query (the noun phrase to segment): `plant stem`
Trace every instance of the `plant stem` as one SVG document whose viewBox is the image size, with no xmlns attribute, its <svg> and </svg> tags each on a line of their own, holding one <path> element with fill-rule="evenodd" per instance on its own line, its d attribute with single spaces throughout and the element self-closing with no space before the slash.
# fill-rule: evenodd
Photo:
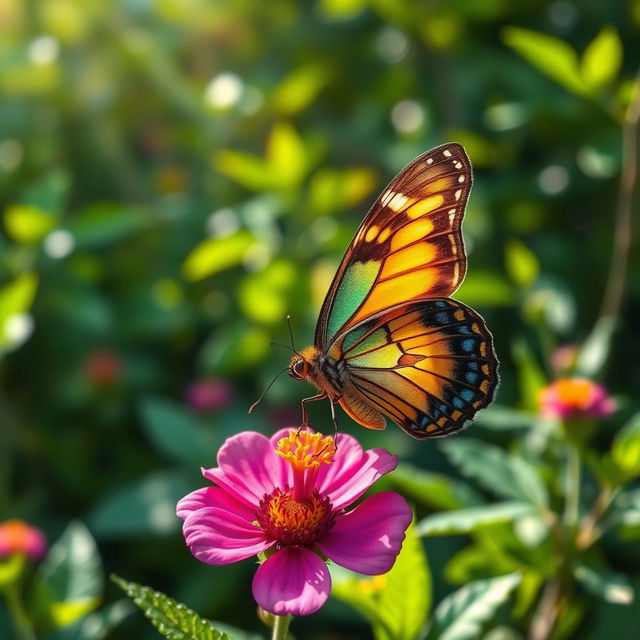
<svg viewBox="0 0 640 640">
<path fill-rule="evenodd" d="M 15 583 L 4 586 L 3 592 L 6 598 L 7 607 L 16 635 L 16 640 L 35 640 L 35 635 L 30 621 L 24 609 L 18 592 L 17 585 Z"/>
<path fill-rule="evenodd" d="M 274 623 L 272 633 L 271 640 L 285 640 L 288 636 L 288 629 L 293 616 L 287 615 L 285 616 L 274 616 Z"/>
<path fill-rule="evenodd" d="M 581 469 L 580 455 L 578 449 L 575 444 L 568 441 L 566 450 L 567 456 L 566 485 L 565 507 L 563 518 L 564 523 L 572 538 L 578 525 L 580 495 Z"/>
<path fill-rule="evenodd" d="M 560 595 L 560 579 L 556 576 L 546 584 L 539 604 L 531 623 L 529 634 L 529 640 L 547 640 L 550 636 L 558 616 L 558 603 Z"/>
</svg>

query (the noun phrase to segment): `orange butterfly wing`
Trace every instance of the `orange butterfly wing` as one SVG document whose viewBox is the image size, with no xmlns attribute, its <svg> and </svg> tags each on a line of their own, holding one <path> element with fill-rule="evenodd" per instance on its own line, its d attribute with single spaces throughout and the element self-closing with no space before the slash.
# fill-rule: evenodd
<svg viewBox="0 0 640 640">
<path fill-rule="evenodd" d="M 462 218 L 472 182 L 471 165 L 463 147 L 456 143 L 448 143 L 423 154 L 406 166 L 381 194 L 357 231 L 338 269 L 322 307 L 316 331 L 315 345 L 325 353 L 337 337 L 360 322 L 391 307 L 419 299 L 451 295 L 461 283 L 466 271 L 466 258 L 461 231 Z"/>
</svg>

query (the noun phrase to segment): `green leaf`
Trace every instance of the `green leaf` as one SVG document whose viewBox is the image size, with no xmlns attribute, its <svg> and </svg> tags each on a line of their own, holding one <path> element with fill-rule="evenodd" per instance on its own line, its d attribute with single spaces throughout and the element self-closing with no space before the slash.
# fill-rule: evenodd
<svg viewBox="0 0 640 640">
<path fill-rule="evenodd" d="M 147 397 L 140 404 L 139 409 L 142 425 L 148 437 L 158 450 L 172 459 L 195 466 L 202 466 L 215 457 L 215 453 L 220 442 L 214 436 L 214 432 L 180 405 L 160 398 Z"/>
<path fill-rule="evenodd" d="M 203 369 L 212 372 L 222 372 L 226 373 L 245 370 L 255 365 L 263 360 L 269 351 L 270 332 L 262 328 L 253 326 L 241 320 L 214 332 L 204 345 L 200 355 Z"/>
<path fill-rule="evenodd" d="M 269 169 L 276 183 L 283 187 L 294 186 L 300 182 L 306 173 L 307 169 L 307 154 L 302 140 L 292 125 L 286 122 L 280 122 L 274 126 L 267 142 L 266 158 Z"/>
<path fill-rule="evenodd" d="M 509 306 L 515 302 L 515 291 L 512 285 L 500 274 L 493 271 L 476 269 L 472 272 L 467 274 L 463 283 L 456 293 L 456 298 L 470 305 L 483 305 L 488 307 L 493 306 L 498 307 L 505 306 Z"/>
<path fill-rule="evenodd" d="M 622 470 L 626 476 L 630 479 L 640 475 L 640 413 L 637 413 L 616 435 L 612 444 L 611 455 L 612 459 L 618 468 Z"/>
<path fill-rule="evenodd" d="M 392 473 L 387 476 L 388 481 L 404 495 L 411 500 L 439 509 L 447 510 L 479 505 L 483 502 L 482 498 L 469 486 L 461 482 L 455 481 L 445 475 L 428 472 L 407 463 L 402 463 Z"/>
<path fill-rule="evenodd" d="M 634 600 L 634 591 L 627 577 L 623 574 L 606 570 L 601 568 L 590 567 L 585 565 L 580 565 L 575 568 L 575 576 L 578 582 L 590 593 L 610 603 L 630 605 Z"/>
<path fill-rule="evenodd" d="M 55 627 L 65 627 L 72 624 L 97 607 L 104 588 L 102 564 L 95 541 L 85 526 L 79 522 L 72 522 L 65 530 L 62 535 L 50 549 L 40 568 L 41 577 L 50 600 L 50 614 Z"/>
<path fill-rule="evenodd" d="M 28 327 L 25 315 L 32 306 L 36 293 L 39 280 L 34 272 L 28 272 L 22 274 L 7 284 L 0 288 L 0 353 L 20 345 L 30 334 L 20 330 L 20 323 Z"/>
<path fill-rule="evenodd" d="M 545 74 L 575 94 L 582 95 L 586 94 L 587 90 L 578 67 L 578 58 L 576 53 L 570 45 L 555 37 L 527 29 L 513 26 L 503 28 L 502 36 L 505 43 L 529 62 Z"/>
<path fill-rule="evenodd" d="M 425 536 L 459 534 L 469 533 L 483 527 L 491 526 L 500 523 L 512 521 L 521 516 L 533 513 L 533 506 L 524 502 L 517 502 L 513 501 L 486 505 L 453 511 L 433 514 L 426 517 L 419 522 L 416 528 L 418 535 Z"/>
<path fill-rule="evenodd" d="M 514 429 L 523 429 L 534 428 L 540 420 L 539 415 L 531 412 L 520 411 L 501 405 L 494 403 L 479 414 L 476 421 L 479 426 L 498 431 Z"/>
<path fill-rule="evenodd" d="M 209 621 L 202 618 L 195 612 L 164 594 L 142 585 L 127 581 L 117 576 L 112 576 L 112 580 L 128 595 L 143 612 L 162 636 L 170 640 L 230 640 L 227 635 L 215 629 Z"/>
<path fill-rule="evenodd" d="M 611 26 L 604 26 L 585 50 L 581 62 L 581 74 L 586 84 L 593 89 L 597 90 L 608 84 L 616 78 L 620 70 L 623 53 L 622 44 L 615 28 Z"/>
<path fill-rule="evenodd" d="M 461 588 L 443 600 L 435 610 L 432 623 L 425 640 L 475 640 L 480 637 L 483 625 L 490 620 L 502 604 L 504 604 L 521 579 L 519 574 L 515 573 L 497 578 L 474 582 Z"/>
<path fill-rule="evenodd" d="M 319 92 L 327 83 L 329 79 L 329 72 L 326 65 L 315 62 L 300 67 L 291 72 L 272 93 L 273 104 L 276 111 L 286 115 L 292 115 L 304 110 L 311 104 Z"/>
<path fill-rule="evenodd" d="M 102 203 L 89 207 L 70 219 L 66 227 L 74 238 L 76 245 L 80 248 L 95 248 L 119 242 L 149 227 L 154 221 L 153 216 L 146 210 L 139 208 L 112 203 Z"/>
<path fill-rule="evenodd" d="M 538 400 L 539 392 L 546 386 L 547 381 L 543 371 L 526 342 L 522 340 L 518 340 L 513 343 L 512 347 L 513 357 L 517 366 L 522 402 L 525 408 L 532 412 L 538 411 Z"/>
<path fill-rule="evenodd" d="M 511 240 L 506 244 L 505 259 L 507 272 L 512 280 L 521 287 L 527 287 L 533 283 L 538 277 L 540 270 L 540 265 L 536 255 L 521 242 L 517 240 Z"/>
<path fill-rule="evenodd" d="M 235 151 L 233 150 L 224 149 L 217 152 L 214 157 L 213 162 L 215 168 L 222 173 L 248 189 L 254 191 L 261 191 L 271 189 L 274 185 L 274 181 L 268 164 L 262 159 L 254 155 Z"/>
<path fill-rule="evenodd" d="M 546 489 L 532 465 L 523 458 L 514 454 L 507 454 L 501 448 L 470 438 L 457 438 L 442 442 L 440 446 L 454 464 L 458 466 L 464 474 L 476 479 L 487 489 L 502 497 L 510 498 L 523 499 L 538 506 L 545 506 L 549 503 Z"/>
<path fill-rule="evenodd" d="M 47 212 L 33 205 L 18 204 L 8 205 L 4 213 L 4 221 L 7 232 L 10 237 L 17 242 L 29 245 L 36 244 L 50 231 L 55 227 L 56 223 L 55 217 Z"/>
<path fill-rule="evenodd" d="M 578 355 L 576 366 L 576 373 L 582 375 L 589 377 L 597 377 L 604 366 L 609 355 L 613 333 L 615 329 L 616 320 L 608 316 L 603 316 L 598 321 L 584 343 L 584 344 Z"/>
<path fill-rule="evenodd" d="M 240 230 L 233 234 L 222 238 L 208 238 L 199 243 L 186 258 L 182 267 L 184 275 L 188 280 L 195 281 L 200 280 L 237 265 L 241 263 L 247 251 L 255 242 L 254 236 L 245 230 Z"/>
<path fill-rule="evenodd" d="M 132 603 L 128 599 L 123 599 L 113 603 L 108 606 L 89 614 L 85 617 L 77 622 L 63 629 L 59 629 L 52 634 L 47 635 L 46 640 L 102 640 L 127 617 L 132 614 L 135 609 Z"/>
<path fill-rule="evenodd" d="M 392 569 L 384 575 L 364 578 L 344 569 L 332 566 L 333 584 L 332 595 L 357 609 L 372 623 L 374 636 L 378 640 L 413 640 L 419 637 L 421 631 L 425 624 L 431 604 L 431 579 L 427 559 L 420 541 L 413 526 L 408 529 L 401 551 Z"/>
<path fill-rule="evenodd" d="M 164 535 L 178 531 L 180 522 L 175 514 L 176 503 L 193 488 L 181 474 L 173 472 L 158 472 L 124 487 L 108 492 L 92 511 L 89 520 L 90 525 L 98 537 L 107 538 L 156 535 Z"/>
</svg>

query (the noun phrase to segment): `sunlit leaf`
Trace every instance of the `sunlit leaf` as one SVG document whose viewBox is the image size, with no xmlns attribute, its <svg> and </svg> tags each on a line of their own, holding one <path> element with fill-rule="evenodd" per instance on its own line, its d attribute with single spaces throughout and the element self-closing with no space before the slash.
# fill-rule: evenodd
<svg viewBox="0 0 640 640">
<path fill-rule="evenodd" d="M 634 591 L 627 577 L 623 574 L 596 567 L 580 565 L 575 568 L 575 576 L 579 583 L 590 593 L 610 603 L 629 605 L 633 603 L 634 599 Z"/>
<path fill-rule="evenodd" d="M 14 347 L 22 343 L 30 334 L 30 317 L 26 315 L 33 303 L 38 285 L 38 278 L 34 272 L 26 272 L 0 288 L 0 353 L 6 349 Z"/>
<path fill-rule="evenodd" d="M 611 454 L 613 460 L 620 469 L 623 470 L 628 477 L 634 477 L 640 474 L 640 414 L 636 414 L 616 435 L 612 445 Z"/>
<path fill-rule="evenodd" d="M 319 8 L 323 15 L 334 20 L 348 20 L 360 14 L 368 4 L 368 0 L 319 0 Z"/>
<path fill-rule="evenodd" d="M 503 29 L 502 36 L 505 43 L 538 69 L 574 93 L 581 95 L 588 91 L 582 79 L 578 65 L 578 57 L 572 47 L 562 40 L 553 36 L 520 27 L 510 26 Z"/>
<path fill-rule="evenodd" d="M 467 273 L 464 281 L 460 288 L 456 293 L 456 298 L 470 305 L 494 306 L 498 307 L 503 306 L 508 306 L 514 303 L 515 299 L 515 291 L 512 285 L 502 276 L 498 272 L 476 269 L 474 271 Z"/>
<path fill-rule="evenodd" d="M 280 122 L 274 126 L 268 139 L 266 153 L 267 163 L 275 181 L 282 186 L 294 186 L 303 178 L 307 170 L 307 156 L 304 144 L 298 133 L 290 123 Z"/>
<path fill-rule="evenodd" d="M 455 509 L 482 504 L 482 499 L 470 486 L 441 474 L 429 472 L 407 463 L 402 463 L 387 477 L 393 486 L 412 501 L 440 509 Z"/>
<path fill-rule="evenodd" d="M 309 192 L 310 205 L 314 212 L 321 213 L 330 213 L 347 209 L 359 203 L 372 192 L 377 183 L 376 173 L 368 167 L 350 167 L 342 169 L 323 168 L 314 173 L 310 183 Z"/>
<path fill-rule="evenodd" d="M 599 89 L 616 78 L 621 67 L 623 51 L 619 36 L 615 28 L 611 26 L 604 26 L 584 51 L 581 62 L 581 74 L 586 84 L 595 89 Z"/>
<path fill-rule="evenodd" d="M 170 640 L 230 640 L 227 635 L 215 629 L 211 622 L 203 618 L 195 612 L 164 594 L 147 587 L 125 580 L 117 576 L 112 576 L 112 580 L 133 600 L 162 636 Z"/>
<path fill-rule="evenodd" d="M 496 612 L 506 601 L 520 581 L 520 574 L 514 573 L 501 577 L 471 583 L 461 588 L 443 600 L 435 610 L 432 625 L 427 633 L 426 640 L 475 640 L 480 636 L 484 624 L 490 621 Z"/>
<path fill-rule="evenodd" d="M 56 221 L 55 217 L 39 208 L 32 205 L 14 204 L 7 207 L 4 213 L 4 222 L 7 232 L 12 239 L 19 243 L 28 244 L 37 244 L 51 230 L 55 227 Z"/>
<path fill-rule="evenodd" d="M 469 533 L 483 527 L 491 526 L 499 523 L 510 522 L 519 517 L 533 513 L 533 508 L 531 504 L 523 502 L 502 502 L 448 512 L 437 513 L 427 516 L 419 522 L 416 528 L 417 534 L 423 536 L 446 535 Z"/>
<path fill-rule="evenodd" d="M 604 366 L 610 353 L 611 342 L 616 323 L 614 319 L 608 316 L 603 316 L 597 322 L 584 344 L 578 355 L 576 366 L 577 373 L 590 377 L 596 377 Z"/>
<path fill-rule="evenodd" d="M 72 522 L 65 530 L 62 535 L 50 549 L 40 568 L 41 575 L 50 601 L 50 615 L 56 627 L 67 627 L 97 607 L 104 587 L 102 564 L 95 541 L 84 525 L 78 522 Z"/>
<path fill-rule="evenodd" d="M 257 156 L 232 150 L 225 149 L 217 152 L 214 156 L 213 162 L 216 169 L 220 172 L 229 177 L 241 185 L 252 191 L 258 191 L 267 190 L 274 187 L 274 180 L 271 169 L 265 161 Z"/>
<path fill-rule="evenodd" d="M 393 567 L 388 573 L 381 576 L 363 577 L 332 566 L 332 573 L 334 577 L 332 595 L 354 607 L 372 623 L 374 637 L 378 640 L 416 640 L 425 624 L 431 604 L 431 578 L 426 556 L 419 538 L 415 534 L 414 528 L 410 527 L 400 553 Z"/>
<path fill-rule="evenodd" d="M 70 626 L 59 629 L 53 633 L 47 635 L 46 640 L 102 640 L 108 636 L 112 630 L 135 611 L 134 605 L 128 600 L 122 599 L 87 615 Z"/>
<path fill-rule="evenodd" d="M 545 506 L 548 501 L 547 491 L 536 471 L 528 461 L 518 455 L 505 453 L 501 448 L 475 439 L 458 437 L 454 439 L 442 441 L 440 446 L 455 465 L 459 467 L 463 473 L 477 480 L 487 489 L 502 497 L 522 499 L 539 506 Z"/>
<path fill-rule="evenodd" d="M 546 386 L 547 382 L 545 375 L 526 342 L 519 340 L 512 345 L 513 357 L 518 367 L 519 383 L 521 391 L 522 405 L 531 412 L 539 411 L 539 392 Z"/>
<path fill-rule="evenodd" d="M 104 496 L 93 509 L 89 517 L 89 524 L 99 538 L 113 538 L 139 536 L 162 536 L 179 530 L 179 521 L 175 514 L 176 503 L 193 488 L 183 475 L 175 472 L 158 472 L 123 487 L 107 491 Z"/>
<path fill-rule="evenodd" d="M 241 263 L 247 251 L 256 241 L 247 230 L 241 230 L 229 236 L 218 238 L 208 238 L 199 243 L 186 258 L 182 267 L 184 275 L 188 280 L 195 281 L 208 277 L 226 269 L 236 266 Z"/>
<path fill-rule="evenodd" d="M 287 307 L 287 294 L 295 282 L 296 270 L 293 263 L 283 260 L 277 260 L 270 264 L 264 270 L 248 275 L 243 281 L 238 292 L 241 308 L 248 318 L 257 322 L 268 324 L 282 322 L 286 315 Z"/>
<path fill-rule="evenodd" d="M 329 71 L 326 65 L 319 63 L 312 63 L 300 67 L 291 72 L 275 89 L 272 96 L 274 108 L 279 112 L 285 115 L 292 115 L 304 110 L 315 98 L 320 90 L 325 86 L 329 79 Z"/>
<path fill-rule="evenodd" d="M 532 284 L 538 276 L 540 270 L 540 266 L 536 255 L 527 247 L 521 242 L 517 240 L 510 240 L 507 244 L 506 248 L 505 259 L 507 271 L 514 282 L 521 287 L 526 287 Z"/>
<path fill-rule="evenodd" d="M 272 334 L 264 328 L 251 325 L 242 321 L 232 323 L 211 335 L 205 344 L 200 354 L 200 359 L 204 369 L 208 371 L 225 373 L 245 370 L 262 361 L 269 351 L 269 346 Z"/>
</svg>

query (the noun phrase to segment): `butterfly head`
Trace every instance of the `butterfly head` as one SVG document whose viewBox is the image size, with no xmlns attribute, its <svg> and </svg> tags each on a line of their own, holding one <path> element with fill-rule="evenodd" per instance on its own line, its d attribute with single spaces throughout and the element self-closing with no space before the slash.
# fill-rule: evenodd
<svg viewBox="0 0 640 640">
<path fill-rule="evenodd" d="M 309 364 L 303 356 L 297 354 L 292 357 L 289 365 L 288 372 L 291 377 L 295 379 L 301 380 L 305 379 L 308 375 L 309 371 Z"/>
</svg>

